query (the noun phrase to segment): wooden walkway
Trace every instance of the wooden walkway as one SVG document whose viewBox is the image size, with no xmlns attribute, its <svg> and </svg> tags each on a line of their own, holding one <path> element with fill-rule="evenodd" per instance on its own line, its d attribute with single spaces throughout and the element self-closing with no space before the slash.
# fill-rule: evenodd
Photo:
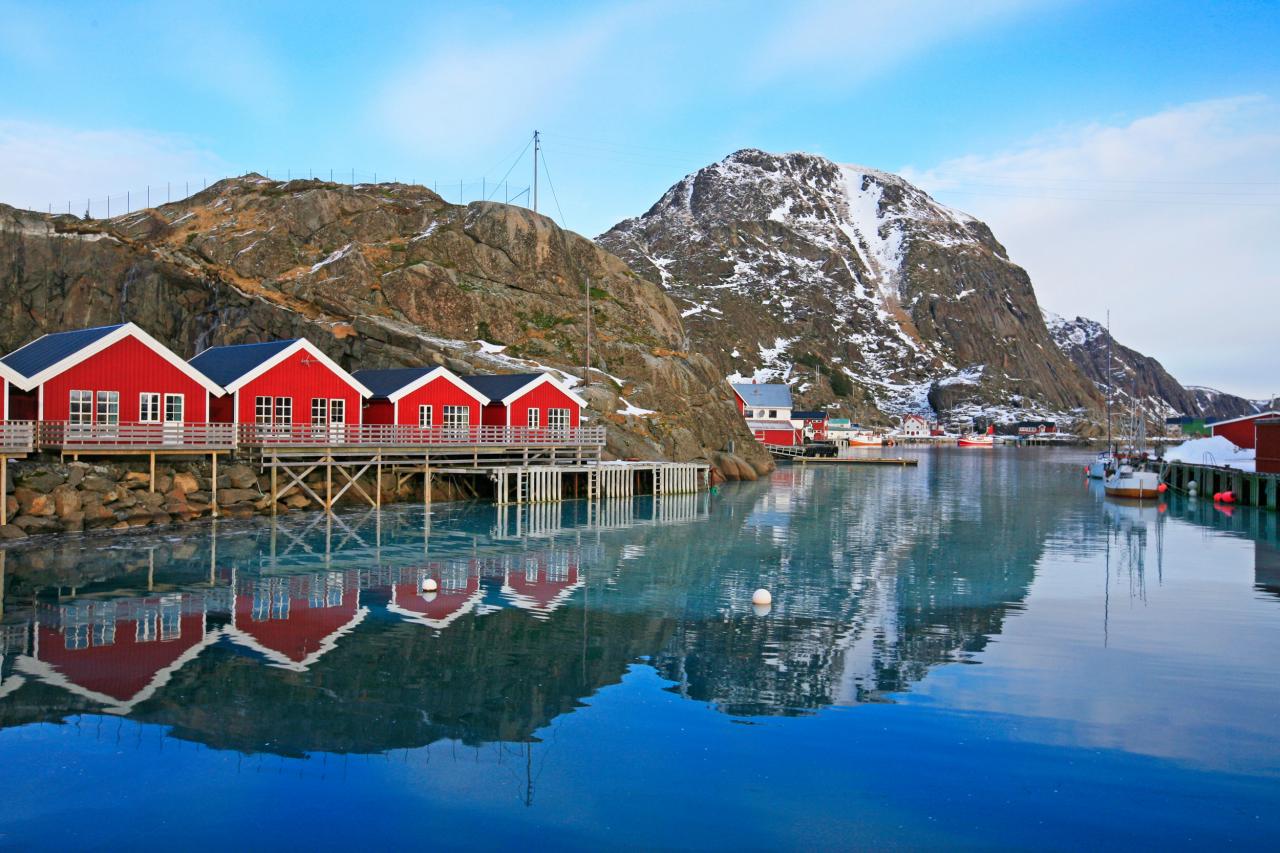
<svg viewBox="0 0 1280 853">
<path fill-rule="evenodd" d="M 1197 465 L 1179 462 L 1171 462 L 1164 465 L 1161 472 L 1161 479 L 1175 490 L 1184 493 L 1193 480 L 1196 484 L 1199 497 L 1210 499 L 1217 492 L 1232 491 L 1235 505 L 1265 507 L 1272 510 L 1280 509 L 1280 475 L 1245 472 L 1234 469 L 1209 465 Z"/>
</svg>

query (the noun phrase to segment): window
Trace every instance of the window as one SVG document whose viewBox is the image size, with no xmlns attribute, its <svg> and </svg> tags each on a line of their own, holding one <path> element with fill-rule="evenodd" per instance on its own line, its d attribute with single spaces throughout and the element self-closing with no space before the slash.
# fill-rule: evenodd
<svg viewBox="0 0 1280 853">
<path fill-rule="evenodd" d="M 277 397 L 275 400 L 275 424 L 283 426 L 290 426 L 293 420 L 292 411 L 292 405 L 293 399 L 290 397 Z"/>
<path fill-rule="evenodd" d="M 70 390 L 69 419 L 71 424 L 87 425 L 92 423 L 92 392 L 84 390 Z"/>
<path fill-rule="evenodd" d="M 535 408 L 528 409 L 527 421 L 529 429 L 537 429 L 540 425 L 540 409 Z"/>
<path fill-rule="evenodd" d="M 96 397 L 96 423 L 107 425 L 117 425 L 119 421 L 119 392 L 113 391 L 98 391 Z"/>
<path fill-rule="evenodd" d="M 345 399 L 331 399 L 329 417 L 330 423 L 337 424 L 345 423 Z"/>
<path fill-rule="evenodd" d="M 566 408 L 549 408 L 547 413 L 548 427 L 553 430 L 568 431 L 571 422 L 570 415 L 570 410 Z"/>
<path fill-rule="evenodd" d="M 748 408 L 744 408 L 743 414 L 744 418 L 750 419 L 754 417 L 754 410 Z"/>
<path fill-rule="evenodd" d="M 443 407 L 443 426 L 447 429 L 466 431 L 470 424 L 470 407 L 466 406 L 447 405 Z"/>
<path fill-rule="evenodd" d="M 323 398 L 312 398 L 311 403 L 311 422 L 313 426 L 322 426 L 328 424 L 328 401 Z"/>
<path fill-rule="evenodd" d="M 184 420 L 184 395 L 180 394 L 165 394 L 165 407 L 164 420 L 168 423 L 182 423 Z"/>
<path fill-rule="evenodd" d="M 160 421 L 160 397 L 159 393 L 145 392 L 140 394 L 139 403 L 139 421 L 143 423 L 155 423 Z"/>
<path fill-rule="evenodd" d="M 430 405 L 420 405 L 418 412 L 418 423 L 419 427 L 431 427 L 433 418 L 433 407 Z"/>
<path fill-rule="evenodd" d="M 137 643 L 156 641 L 158 634 L 158 614 L 152 610 L 147 610 L 141 615 L 136 624 L 136 632 L 135 636 Z"/>
<path fill-rule="evenodd" d="M 267 396 L 257 396 L 255 399 L 255 423 L 259 425 L 268 425 L 272 423 L 272 398 Z"/>
<path fill-rule="evenodd" d="M 778 415 L 776 408 L 775 410 L 769 410 L 768 417 L 771 419 L 776 419 Z"/>
</svg>

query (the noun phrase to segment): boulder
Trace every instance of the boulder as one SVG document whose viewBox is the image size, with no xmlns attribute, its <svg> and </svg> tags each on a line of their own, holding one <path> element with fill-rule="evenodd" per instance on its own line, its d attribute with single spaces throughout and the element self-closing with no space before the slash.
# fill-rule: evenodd
<svg viewBox="0 0 1280 853">
<path fill-rule="evenodd" d="M 81 490 L 106 494 L 115 491 L 116 484 L 112 481 L 98 474 L 90 474 L 84 476 L 80 484 Z"/>
<path fill-rule="evenodd" d="M 65 519 L 72 514 L 80 511 L 82 504 L 80 492 L 70 484 L 63 484 L 56 487 L 51 495 L 55 512 L 59 518 Z"/>
<path fill-rule="evenodd" d="M 80 486 L 88 472 L 88 465 L 84 463 L 72 463 L 69 467 L 66 484 L 72 486 Z"/>
<path fill-rule="evenodd" d="M 124 482 L 131 486 L 144 486 L 149 484 L 150 480 L 149 472 L 140 472 L 130 471 L 125 474 Z"/>
<path fill-rule="evenodd" d="M 256 489 L 238 488 L 228 488 L 219 490 L 217 498 L 219 506 L 228 506 L 239 503 L 256 501 L 260 497 L 260 493 Z"/>
<path fill-rule="evenodd" d="M 164 512 L 153 512 L 151 518 L 151 523 L 154 525 L 167 525 L 171 523 L 172 519 L 170 515 Z"/>
<path fill-rule="evenodd" d="M 296 492 L 287 496 L 284 500 L 285 505 L 292 508 L 298 509 L 306 507 L 310 504 L 310 500 L 303 494 Z"/>
<path fill-rule="evenodd" d="M 230 486 L 237 489 L 257 489 L 258 485 L 257 475 L 248 465 L 236 464 L 226 468 L 225 475 Z"/>
<path fill-rule="evenodd" d="M 60 517 L 64 532 L 78 532 L 84 529 L 85 523 L 85 513 L 81 511 L 76 511 Z"/>
<path fill-rule="evenodd" d="M 91 528 L 100 527 L 115 519 L 115 514 L 109 509 L 99 502 L 85 503 L 82 510 L 83 522 L 85 526 Z"/>
<path fill-rule="evenodd" d="M 172 477 L 172 484 L 174 489 L 180 489 L 185 493 L 190 494 L 199 491 L 199 484 L 196 476 L 190 473 L 184 472 L 175 472 Z"/>
<path fill-rule="evenodd" d="M 19 505 L 19 512 L 24 515 L 33 516 L 48 516 L 53 515 L 54 511 L 53 501 L 48 494 L 34 490 L 28 487 L 19 486 L 14 492 L 14 496 L 17 500 Z"/>
<path fill-rule="evenodd" d="M 155 491 L 161 493 L 167 492 L 172 488 L 173 482 L 173 476 L 169 474 L 165 474 L 157 473 L 155 484 Z"/>
<path fill-rule="evenodd" d="M 20 527 L 14 524 L 5 524 L 0 526 L 0 539 L 13 540 L 26 538 L 28 534 Z"/>
<path fill-rule="evenodd" d="M 60 530 L 61 526 L 57 520 L 49 516 L 19 515 L 12 523 L 29 534 L 52 532 Z"/>
<path fill-rule="evenodd" d="M 38 468 L 23 474 L 16 478 L 16 484 L 38 492 L 47 493 L 51 492 L 55 487 L 64 483 L 67 479 L 58 472 L 42 468 Z"/>
</svg>

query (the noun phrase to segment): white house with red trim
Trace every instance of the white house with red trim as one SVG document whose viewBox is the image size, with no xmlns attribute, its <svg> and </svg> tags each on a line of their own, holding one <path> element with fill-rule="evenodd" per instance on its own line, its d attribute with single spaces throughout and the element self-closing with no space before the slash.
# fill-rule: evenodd
<svg viewBox="0 0 1280 853">
<path fill-rule="evenodd" d="M 763 444 L 794 445 L 801 442 L 802 427 L 792 422 L 793 403 L 790 387 L 783 383 L 730 383 L 738 409 L 755 438 Z"/>
<path fill-rule="evenodd" d="M 931 425 L 927 418 L 918 414 L 907 414 L 902 420 L 898 433 L 905 438 L 928 438 L 931 434 Z"/>
</svg>

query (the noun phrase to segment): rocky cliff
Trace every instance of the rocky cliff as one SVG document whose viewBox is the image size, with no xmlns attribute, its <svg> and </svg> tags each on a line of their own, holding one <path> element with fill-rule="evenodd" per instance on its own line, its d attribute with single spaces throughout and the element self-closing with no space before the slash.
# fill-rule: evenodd
<svg viewBox="0 0 1280 853">
<path fill-rule="evenodd" d="M 617 456 L 686 459 L 709 456 L 733 440 L 759 471 L 769 466 L 732 407 L 719 365 L 689 349 L 680 313 L 668 295 L 597 245 L 526 209 L 494 203 L 450 204 L 424 187 L 395 184 L 350 186 L 310 180 L 282 182 L 251 175 L 219 182 L 187 200 L 106 220 L 83 221 L 69 216 L 51 216 L 0 206 L 0 345 L 6 351 L 50 330 L 132 320 L 187 357 L 210 345 L 305 335 L 347 368 L 440 363 L 459 371 L 556 370 L 589 399 L 595 420 L 608 428 L 608 449 Z M 592 370 L 588 386 L 582 387 L 587 287 L 591 298 Z"/>
<path fill-rule="evenodd" d="M 664 286 L 682 310 L 694 350 L 705 353 L 723 376 L 786 380 L 803 406 L 830 406 L 868 421 L 932 407 L 955 422 L 982 415 L 1004 420 L 1049 415 L 1069 419 L 1100 408 L 1103 401 L 1093 384 L 1058 350 L 1046 328 L 1030 280 L 981 221 L 941 205 L 900 177 L 863 167 L 840 165 L 818 156 L 742 150 L 679 181 L 644 215 L 620 223 L 597 239 L 642 275 Z"/>
<path fill-rule="evenodd" d="M 1126 408 L 1135 397 L 1147 412 L 1161 418 L 1185 415 L 1214 418 L 1227 418 L 1256 413 L 1259 409 L 1256 402 L 1208 388 L 1181 385 L 1158 361 L 1116 341 L 1102 323 L 1081 317 L 1070 320 L 1045 311 L 1046 324 L 1057 346 L 1070 361 L 1105 394 L 1108 366 L 1110 360 L 1113 401 Z"/>
</svg>

